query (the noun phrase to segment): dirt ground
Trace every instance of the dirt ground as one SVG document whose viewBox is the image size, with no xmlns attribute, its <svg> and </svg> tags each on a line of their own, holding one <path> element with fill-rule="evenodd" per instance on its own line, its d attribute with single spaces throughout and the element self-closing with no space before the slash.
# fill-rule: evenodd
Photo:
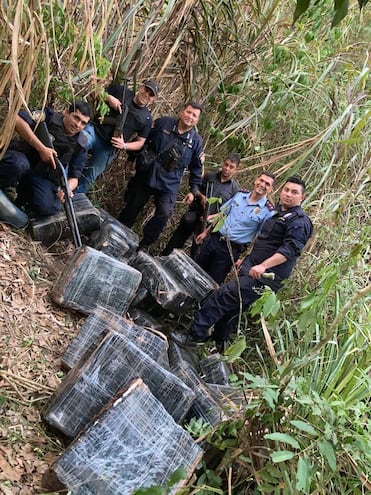
<svg viewBox="0 0 371 495">
<path fill-rule="evenodd" d="M 42 410 L 50 396 L 59 384 L 64 374 L 60 367 L 60 357 L 71 340 L 75 335 L 86 317 L 58 307 L 50 300 L 49 294 L 69 255 L 73 249 L 73 245 L 67 242 L 61 242 L 47 249 L 38 242 L 32 241 L 25 232 L 13 230 L 0 223 L 0 327 L 1 331 L 0 354 L 0 493 L 7 495 L 25 495 L 51 493 L 41 485 L 42 477 L 55 459 L 64 449 L 60 437 L 49 430 L 42 420 Z"/>
</svg>

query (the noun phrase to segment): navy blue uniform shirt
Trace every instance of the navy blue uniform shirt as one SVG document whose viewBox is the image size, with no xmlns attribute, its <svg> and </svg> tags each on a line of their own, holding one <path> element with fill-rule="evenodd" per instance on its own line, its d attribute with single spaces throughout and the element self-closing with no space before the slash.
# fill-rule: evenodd
<svg viewBox="0 0 371 495">
<path fill-rule="evenodd" d="M 170 117 L 161 117 L 155 121 L 147 140 L 149 147 L 158 155 L 166 149 L 173 145 L 178 147 L 181 151 L 181 156 L 176 167 L 172 170 L 167 170 L 161 162 L 157 159 L 153 163 L 147 177 L 147 185 L 152 188 L 163 192 L 167 192 L 176 195 L 178 191 L 184 171 L 187 167 L 190 173 L 189 180 L 190 191 L 194 193 L 198 191 L 202 182 L 203 156 L 203 142 L 201 136 L 193 129 L 181 135 L 177 129 L 178 119 Z"/>
<path fill-rule="evenodd" d="M 312 234 L 313 228 L 311 221 L 300 205 L 296 207 L 283 211 L 279 205 L 275 214 L 264 223 L 260 233 L 256 239 L 251 253 L 246 259 L 243 264 L 240 273 L 242 275 L 247 275 L 249 267 L 259 264 L 276 253 L 280 253 L 287 258 L 285 262 L 269 269 L 270 272 L 274 272 L 280 280 L 288 278 L 292 270 L 306 243 Z"/>
</svg>

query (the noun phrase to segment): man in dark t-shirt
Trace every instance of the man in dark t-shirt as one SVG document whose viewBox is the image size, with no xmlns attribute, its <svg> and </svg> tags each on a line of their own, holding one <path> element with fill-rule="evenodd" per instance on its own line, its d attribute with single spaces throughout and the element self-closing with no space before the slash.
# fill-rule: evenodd
<svg viewBox="0 0 371 495">
<path fill-rule="evenodd" d="M 88 139 L 88 146 L 91 156 L 84 170 L 79 183 L 78 192 L 86 193 L 91 185 L 113 160 L 121 149 L 130 152 L 138 151 L 142 148 L 151 129 L 152 123 L 152 116 L 148 107 L 157 97 L 159 90 L 159 84 L 153 80 L 148 80 L 141 86 L 136 94 L 124 85 L 110 85 L 107 89 L 107 95 L 106 102 L 110 108 L 109 114 L 101 122 L 99 116 L 83 131 Z M 123 110 L 122 105 L 123 98 L 128 108 L 128 112 L 121 136 L 114 136 L 115 123 Z"/>
</svg>

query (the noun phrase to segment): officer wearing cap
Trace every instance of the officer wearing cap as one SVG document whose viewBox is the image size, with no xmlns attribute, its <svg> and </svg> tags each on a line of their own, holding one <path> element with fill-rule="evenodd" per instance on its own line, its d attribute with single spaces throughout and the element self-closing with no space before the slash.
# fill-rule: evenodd
<svg viewBox="0 0 371 495">
<path fill-rule="evenodd" d="M 152 123 L 152 116 L 148 107 L 158 95 L 160 88 L 156 80 L 148 80 L 141 86 L 136 94 L 124 85 L 111 84 L 107 89 L 106 102 L 111 109 L 101 122 L 101 117 L 96 117 L 92 123 L 84 131 L 88 139 L 88 145 L 91 155 L 79 183 L 78 192 L 86 193 L 90 186 L 114 159 L 118 151 L 122 149 L 128 152 L 135 152 L 142 148 L 151 129 Z M 119 136 L 114 136 L 115 125 L 123 110 L 123 99 L 128 108 L 128 112 L 123 129 L 123 134 Z"/>
<path fill-rule="evenodd" d="M 126 205 L 118 218 L 125 226 L 132 227 L 138 215 L 152 196 L 155 203 L 155 214 L 146 224 L 143 230 L 144 236 L 139 245 L 139 250 L 145 251 L 157 240 L 174 208 L 177 195 L 185 169 L 188 168 L 190 191 L 184 199 L 184 203 L 189 205 L 193 202 L 202 182 L 203 156 L 203 142 L 201 137 L 194 128 L 198 122 L 203 108 L 198 102 L 192 101 L 185 104 L 178 118 L 165 116 L 156 120 L 144 148 L 138 155 L 136 159 L 136 175 L 130 179 L 125 195 Z"/>
<path fill-rule="evenodd" d="M 229 272 L 233 264 L 238 258 L 241 253 L 251 242 L 260 230 L 265 220 L 272 216 L 274 207 L 266 195 L 272 192 L 274 180 L 274 174 L 264 170 L 254 181 L 254 188 L 250 191 L 239 191 L 228 201 L 222 206 L 221 210 L 225 216 L 224 223 L 218 232 L 211 233 L 204 244 L 195 260 L 218 284 L 222 283 Z M 202 243 L 212 229 L 212 226 L 195 238 L 197 243 Z"/>
<path fill-rule="evenodd" d="M 312 234 L 313 227 L 310 219 L 300 206 L 305 197 L 305 184 L 299 177 L 289 177 L 283 187 L 280 194 L 280 203 L 276 209 L 275 214 L 265 222 L 260 233 L 255 241 L 251 252 L 242 263 L 238 281 L 234 280 L 222 286 L 211 294 L 196 314 L 189 333 L 184 341 L 179 335 L 173 334 L 172 338 L 180 345 L 194 348 L 198 343 L 205 342 L 210 338 L 216 341 L 219 346 L 226 341 L 231 333 L 236 329 L 240 307 L 245 311 L 260 295 L 264 285 L 269 285 L 274 292 L 281 288 L 283 281 L 289 277 L 305 245 Z M 268 279 L 263 276 L 268 273 L 274 274 L 274 279 Z M 209 329 L 214 325 L 213 333 L 209 337 Z"/>
</svg>

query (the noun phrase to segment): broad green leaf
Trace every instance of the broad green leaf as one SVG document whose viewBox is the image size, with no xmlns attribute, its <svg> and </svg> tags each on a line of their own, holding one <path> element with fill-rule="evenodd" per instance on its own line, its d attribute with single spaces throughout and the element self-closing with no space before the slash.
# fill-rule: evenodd
<svg viewBox="0 0 371 495">
<path fill-rule="evenodd" d="M 347 15 L 349 7 L 349 0 L 335 0 L 335 14 L 332 21 L 332 27 L 333 27 L 337 26 L 346 15 Z"/>
<path fill-rule="evenodd" d="M 282 442 L 286 443 L 290 445 L 294 448 L 298 449 L 300 448 L 299 444 L 296 439 L 285 433 L 275 432 L 273 433 L 266 434 L 265 433 L 264 438 L 271 440 Z"/>
<path fill-rule="evenodd" d="M 226 362 L 232 363 L 233 362 L 238 358 L 240 357 L 243 352 L 246 348 L 246 341 L 245 337 L 242 337 L 237 340 L 229 347 L 228 347 L 224 353 L 226 357 Z"/>
<path fill-rule="evenodd" d="M 298 18 L 308 9 L 310 2 L 310 0 L 297 0 L 293 18 L 293 23 L 295 23 Z"/>
<path fill-rule="evenodd" d="M 299 458 L 297 469 L 296 478 L 296 489 L 304 493 L 309 493 L 310 489 L 311 480 L 312 474 L 311 476 L 312 467 L 310 462 L 308 458 L 305 456 Z"/>
<path fill-rule="evenodd" d="M 319 442 L 318 447 L 321 454 L 326 460 L 331 469 L 334 471 L 336 470 L 336 456 L 333 448 L 330 442 L 326 440 Z"/>
<path fill-rule="evenodd" d="M 270 293 L 264 304 L 263 309 L 264 316 L 269 316 L 276 302 L 276 297 L 275 293 L 272 292 L 271 295 Z"/>
<path fill-rule="evenodd" d="M 292 459 L 294 457 L 294 453 L 290 451 L 277 451 L 279 452 L 274 452 L 270 454 L 270 455 L 272 462 L 277 463 L 284 462 L 284 461 Z"/>
<path fill-rule="evenodd" d="M 275 405 L 277 402 L 279 395 L 279 391 L 274 389 L 268 388 L 266 388 L 263 393 L 263 395 L 268 404 L 273 411 L 275 409 Z"/>
<path fill-rule="evenodd" d="M 290 423 L 298 429 L 303 431 L 313 436 L 318 436 L 318 434 L 317 432 L 312 425 L 306 422 L 299 420 L 291 420 Z"/>
<path fill-rule="evenodd" d="M 175 485 L 181 481 L 187 479 L 187 473 L 185 469 L 183 468 L 178 468 L 173 472 L 168 481 L 167 484 L 168 487 L 171 487 Z"/>
</svg>

